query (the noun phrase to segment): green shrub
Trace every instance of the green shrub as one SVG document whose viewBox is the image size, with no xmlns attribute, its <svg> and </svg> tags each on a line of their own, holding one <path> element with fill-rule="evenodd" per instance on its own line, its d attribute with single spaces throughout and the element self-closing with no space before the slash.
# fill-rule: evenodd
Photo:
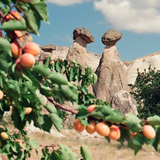
<svg viewBox="0 0 160 160">
<path fill-rule="evenodd" d="M 134 97 L 137 102 L 139 115 L 140 118 L 145 118 L 145 119 L 150 116 L 156 115 L 160 115 L 160 71 L 155 69 L 156 68 L 152 69 L 151 66 L 148 69 L 148 71 L 144 70 L 145 71 L 140 73 L 138 70 L 136 81 L 134 85 L 130 84 L 129 85 L 133 91 L 131 93 Z"/>
</svg>

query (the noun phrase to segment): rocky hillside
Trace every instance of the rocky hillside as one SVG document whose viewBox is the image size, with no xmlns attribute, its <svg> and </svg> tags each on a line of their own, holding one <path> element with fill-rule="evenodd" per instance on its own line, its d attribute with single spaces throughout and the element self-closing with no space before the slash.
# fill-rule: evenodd
<svg viewBox="0 0 160 160">
<path fill-rule="evenodd" d="M 141 73 L 142 72 L 150 66 L 154 68 L 154 67 L 158 70 L 160 70 L 160 52 L 155 52 L 157 53 L 154 53 L 147 55 L 143 57 L 138 58 L 132 61 L 125 61 L 123 62 L 125 66 L 126 72 L 127 70 L 127 75 L 128 83 L 134 83 L 137 75 L 137 69 L 139 69 Z M 60 59 L 65 59 L 68 53 L 69 47 L 60 46 L 50 45 L 44 45 L 46 46 L 41 46 L 42 51 L 41 52 L 41 58 L 46 56 L 51 55 L 53 60 Z M 99 64 L 100 59 L 102 55 L 96 53 L 88 52 L 88 66 L 89 66 L 93 69 L 94 73 Z M 48 49 L 48 50 L 46 49 L 47 47 Z"/>
</svg>

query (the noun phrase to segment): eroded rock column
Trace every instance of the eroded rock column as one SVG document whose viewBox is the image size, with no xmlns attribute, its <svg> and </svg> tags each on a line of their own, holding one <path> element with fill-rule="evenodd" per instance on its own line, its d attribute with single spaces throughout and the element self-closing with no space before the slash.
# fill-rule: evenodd
<svg viewBox="0 0 160 160">
<path fill-rule="evenodd" d="M 97 74 L 98 78 L 98 80 L 96 84 L 94 85 L 93 90 L 96 97 L 105 101 L 109 101 L 110 102 L 112 98 L 115 94 L 116 93 L 121 90 L 129 91 L 129 90 L 126 73 L 123 62 L 120 59 L 119 53 L 117 51 L 116 46 L 116 42 L 121 39 L 122 35 L 120 32 L 110 29 L 112 30 L 108 30 L 102 37 L 102 43 L 107 46 L 105 47 L 98 67 L 95 73 Z"/>
<path fill-rule="evenodd" d="M 88 57 L 87 51 L 86 47 L 87 49 L 87 44 L 90 43 L 94 42 L 94 38 L 90 32 L 85 28 L 76 28 L 73 32 L 73 37 L 74 41 L 72 45 L 69 49 L 66 59 L 69 60 L 73 60 L 79 62 L 82 66 L 84 69 L 87 65 L 87 61 Z"/>
</svg>

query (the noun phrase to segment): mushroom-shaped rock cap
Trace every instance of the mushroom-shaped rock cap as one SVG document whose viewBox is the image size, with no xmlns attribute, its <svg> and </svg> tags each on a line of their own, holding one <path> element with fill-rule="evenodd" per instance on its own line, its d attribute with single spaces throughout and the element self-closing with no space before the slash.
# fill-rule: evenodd
<svg viewBox="0 0 160 160">
<path fill-rule="evenodd" d="M 102 37 L 102 39 L 101 39 L 103 44 L 106 45 L 115 45 L 117 41 L 119 41 L 121 39 L 122 35 L 123 34 L 113 29 L 111 29 L 107 31 Z"/>
<path fill-rule="evenodd" d="M 56 46 L 54 45 L 43 45 L 45 46 L 41 46 L 41 49 L 45 52 L 53 52 L 51 51 L 56 50 Z"/>
<path fill-rule="evenodd" d="M 74 41 L 77 37 L 80 37 L 86 41 L 88 43 L 94 42 L 94 38 L 90 32 L 85 28 L 76 28 L 73 32 L 73 37 Z"/>
</svg>

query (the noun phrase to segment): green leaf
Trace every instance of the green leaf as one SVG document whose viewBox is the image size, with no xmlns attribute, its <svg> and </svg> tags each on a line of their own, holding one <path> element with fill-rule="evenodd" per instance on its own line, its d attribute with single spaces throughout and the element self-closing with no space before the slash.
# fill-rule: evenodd
<svg viewBox="0 0 160 160">
<path fill-rule="evenodd" d="M 159 143 L 160 139 L 160 129 L 159 126 L 156 132 L 156 137 L 155 138 L 150 140 L 152 145 L 157 152 L 158 150 Z"/>
<path fill-rule="evenodd" d="M 27 149 L 25 145 L 21 142 L 20 141 L 19 146 L 23 149 Z"/>
<path fill-rule="evenodd" d="M 22 160 L 25 158 L 25 155 L 23 151 L 19 151 L 17 157 L 17 159 Z"/>
<path fill-rule="evenodd" d="M 110 121 L 112 123 L 118 123 L 116 124 L 121 123 L 124 121 L 123 115 L 119 112 L 115 110 L 114 111 L 111 115 L 110 115 L 105 118 L 106 121 Z"/>
<path fill-rule="evenodd" d="M 97 82 L 98 78 L 96 74 L 94 73 L 92 77 L 93 83 L 94 84 Z"/>
<path fill-rule="evenodd" d="M 129 140 L 128 143 L 128 147 L 134 150 L 134 152 L 135 156 L 138 152 L 139 151 L 143 148 L 141 147 L 143 146 L 135 145 L 132 140 Z"/>
<path fill-rule="evenodd" d="M 53 113 L 57 114 L 57 110 L 55 106 L 52 104 L 47 104 L 43 106 L 47 109 L 47 110 L 49 113 Z"/>
<path fill-rule="evenodd" d="M 96 110 L 91 113 L 92 116 L 98 119 L 102 119 L 105 120 L 107 116 L 112 115 L 114 111 L 108 104 L 108 106 L 104 105 L 106 106 L 100 105 L 99 104 L 96 108 Z"/>
<path fill-rule="evenodd" d="M 59 156 L 58 155 L 59 159 L 60 160 L 78 160 L 78 155 L 72 151 L 69 147 L 61 144 L 58 144 L 58 145 L 60 148 L 58 153 L 57 153 Z"/>
<path fill-rule="evenodd" d="M 127 113 L 126 115 L 125 113 L 125 118 L 124 122 L 128 127 L 130 131 L 130 133 L 137 132 L 137 131 L 141 131 L 142 129 L 142 127 L 140 123 L 141 123 L 141 120 L 135 115 L 131 113 Z"/>
<path fill-rule="evenodd" d="M 34 124 L 36 127 L 40 127 L 39 128 L 44 130 L 45 131 L 50 132 L 51 126 L 52 128 L 52 123 L 50 117 L 47 115 L 40 115 L 39 114 L 38 119 L 34 119 Z"/>
<path fill-rule="evenodd" d="M 48 12 L 47 7 L 45 1 L 42 1 L 38 2 L 34 2 L 30 4 L 35 8 L 35 9 L 39 15 L 42 19 L 43 21 L 48 22 Z"/>
<path fill-rule="evenodd" d="M 28 139 L 30 140 L 26 143 L 31 146 L 32 149 L 37 149 L 39 146 L 38 142 L 34 139 L 32 138 L 30 139 Z"/>
<path fill-rule="evenodd" d="M 57 114 L 53 113 L 49 115 L 51 116 L 50 117 L 52 122 L 58 131 L 61 131 L 62 127 L 63 129 L 62 120 Z"/>
<path fill-rule="evenodd" d="M 44 77 L 46 77 L 50 75 L 51 74 L 51 70 L 44 65 L 42 64 L 37 64 L 37 65 L 33 67 L 33 72 L 35 72 L 43 76 Z"/>
<path fill-rule="evenodd" d="M 127 140 L 128 142 L 130 139 L 130 135 L 129 130 L 124 128 L 125 127 L 120 127 L 121 135 L 119 140 L 117 140 L 121 143 L 122 143 Z"/>
<path fill-rule="evenodd" d="M 30 9 L 31 10 L 29 10 L 26 12 L 25 13 L 24 18 L 26 22 L 26 24 L 28 31 L 36 34 L 39 35 L 38 30 L 39 32 L 40 24 L 40 17 L 38 13 Z"/>
<path fill-rule="evenodd" d="M 88 146 L 84 145 L 82 145 L 80 149 L 81 154 L 83 158 L 83 160 L 91 160 L 92 159 L 92 155 L 90 151 L 89 150 Z"/>
<path fill-rule="evenodd" d="M 12 64 L 12 57 L 11 50 L 11 46 L 9 42 L 8 40 L 7 42 L 7 40 L 0 37 L 0 69 L 6 72 L 8 71 Z"/>
<path fill-rule="evenodd" d="M 78 113 L 76 114 L 76 118 L 77 118 L 81 121 L 87 118 L 89 116 L 89 112 L 87 111 L 87 107 L 82 105 L 78 107 Z M 83 122 L 84 122 L 85 121 L 83 121 Z"/>
<path fill-rule="evenodd" d="M 151 125 L 160 125 L 160 116 L 155 115 L 152 117 L 148 117 L 147 120 L 148 124 Z"/>
<path fill-rule="evenodd" d="M 0 28 L 3 30 L 7 31 L 20 30 L 26 30 L 26 27 L 24 23 L 17 20 L 10 20 L 8 21 L 3 23 L 2 27 Z"/>
<path fill-rule="evenodd" d="M 40 84 L 40 93 L 46 96 L 47 97 L 49 97 L 53 95 L 53 89 L 50 88 L 45 86 L 46 85 Z"/>
<path fill-rule="evenodd" d="M 133 143 L 134 144 L 140 146 L 141 146 L 145 143 L 147 143 L 147 138 L 142 134 L 138 134 L 132 137 L 134 138 L 132 139 Z"/>
<path fill-rule="evenodd" d="M 49 79 L 53 82 L 52 83 L 60 85 L 68 85 L 68 83 L 65 77 L 60 73 L 53 73 L 49 75 L 48 78 Z"/>
<path fill-rule="evenodd" d="M 61 85 L 60 87 L 60 91 L 67 97 L 68 97 L 70 101 L 77 101 L 78 97 L 77 91 L 74 87 L 66 85 Z"/>
<path fill-rule="evenodd" d="M 14 126 L 20 130 L 21 130 L 25 127 L 26 123 L 26 122 L 24 119 L 23 122 L 16 108 L 13 108 L 13 114 L 11 116 L 14 123 Z"/>
</svg>

